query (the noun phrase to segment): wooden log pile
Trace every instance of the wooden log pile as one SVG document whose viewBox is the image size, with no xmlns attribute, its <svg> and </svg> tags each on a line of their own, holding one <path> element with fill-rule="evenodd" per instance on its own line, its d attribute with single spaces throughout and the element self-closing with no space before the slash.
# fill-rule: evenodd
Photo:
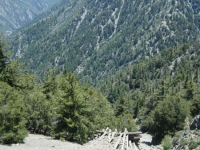
<svg viewBox="0 0 200 150">
<path fill-rule="evenodd" d="M 117 129 L 115 129 L 115 131 L 110 130 L 112 129 L 107 128 L 103 130 L 97 130 L 96 138 L 98 138 L 100 140 L 106 139 L 108 143 L 110 143 L 112 145 L 113 149 L 128 150 L 138 150 L 139 141 L 141 136 L 140 137 L 141 132 L 128 132 L 126 128 L 125 128 L 124 132 L 117 132 Z"/>
</svg>

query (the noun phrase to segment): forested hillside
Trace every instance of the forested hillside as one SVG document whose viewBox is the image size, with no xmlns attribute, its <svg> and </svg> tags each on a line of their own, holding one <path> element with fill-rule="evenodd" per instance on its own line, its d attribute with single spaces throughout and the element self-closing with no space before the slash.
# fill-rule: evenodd
<svg viewBox="0 0 200 150">
<path fill-rule="evenodd" d="M 57 2 L 57 0 L 22 0 L 18 1 L 14 0 L 8 0 L 4 1 L 0 1 L 0 20 L 1 18 L 0 25 L 0 32 L 2 32 L 6 35 L 9 35 L 15 30 L 26 24 L 26 23 L 30 21 L 43 12 L 48 8 Z"/>
<path fill-rule="evenodd" d="M 112 103 L 115 108 L 115 113 L 120 114 L 132 114 L 133 117 L 138 119 L 138 122 L 142 131 L 148 131 L 159 139 L 163 138 L 166 135 L 174 135 L 176 131 L 183 130 L 187 126 L 185 122 L 186 117 L 189 120 L 200 113 L 200 64 L 200 43 L 196 42 L 195 44 L 185 44 L 181 47 L 165 49 L 160 53 L 141 62 L 121 70 L 115 75 L 112 77 L 107 79 L 105 83 L 100 87 L 104 95 L 107 95 L 107 99 Z"/>
<path fill-rule="evenodd" d="M 0 143 L 22 142 L 28 131 L 35 133 L 40 133 L 52 135 L 56 138 L 70 140 L 83 143 L 93 136 L 93 131 L 107 127 L 123 130 L 126 126 L 130 132 L 137 130 L 135 120 L 142 131 L 147 131 L 160 140 L 167 135 L 172 136 L 178 131 L 188 128 L 185 123 L 190 122 L 192 117 L 200 113 L 200 44 L 199 40 L 200 18 L 200 5 L 199 0 L 190 0 L 186 1 L 176 0 L 152 0 L 148 1 L 142 0 L 98 0 L 94 1 L 86 0 L 75 0 L 67 1 L 63 0 L 34 20 L 30 24 L 11 35 L 8 39 L 13 56 L 11 56 L 4 42 L 0 40 L 0 121 Z"/>
<path fill-rule="evenodd" d="M 4 42 L 0 39 L 0 134 L 0 144 L 22 143 L 28 132 L 51 135 L 58 139 L 65 140 L 70 140 L 82 143 L 86 142 L 89 138 L 93 138 L 93 133 L 98 129 L 102 129 L 108 126 L 112 128 L 116 127 L 119 129 L 126 127 L 134 131 L 136 128 L 131 116 L 126 116 L 119 120 L 114 116 L 114 112 L 111 106 L 105 97 L 98 91 L 88 85 L 82 84 L 79 82 L 75 74 L 69 73 L 64 68 L 59 75 L 56 68 L 46 73 L 45 81 L 41 83 L 35 74 L 31 74 L 16 60 L 12 60 L 9 56 L 10 52 L 8 51 Z"/>
<path fill-rule="evenodd" d="M 116 128 L 121 131 L 126 127 L 130 131 L 136 131 L 136 126 L 133 119 L 136 119 L 139 126 L 142 131 L 147 131 L 155 136 L 154 137 L 160 140 L 166 135 L 173 136 L 176 131 L 186 129 L 187 125 L 186 121 L 191 121 L 191 118 L 200 113 L 200 94 L 199 90 L 200 82 L 199 68 L 200 56 L 200 46 L 199 41 L 192 44 L 185 44 L 176 48 L 170 48 L 164 50 L 158 54 L 138 63 L 120 70 L 117 74 L 108 79 L 101 86 L 99 91 L 88 85 L 83 84 L 79 82 L 75 74 L 70 73 L 64 68 L 60 74 L 57 69 L 46 72 L 45 81 L 40 83 L 37 76 L 29 73 L 25 68 L 25 71 L 18 61 L 9 59 L 9 51 L 4 52 L 7 48 L 1 40 L 0 47 L 0 109 L 0 115 L 1 119 L 0 126 L 0 143 L 13 143 L 22 142 L 28 131 L 35 133 L 49 134 L 54 136 L 59 139 L 73 140 L 82 143 L 86 142 L 88 138 L 93 136 L 93 131 L 107 127 Z M 182 149 L 185 145 L 182 142 Z"/>
<path fill-rule="evenodd" d="M 23 29 L 14 36 L 12 40 L 12 49 L 17 57 L 32 71 L 42 75 L 44 71 L 56 66 L 61 69 L 65 64 L 69 71 L 76 72 L 83 81 L 95 84 L 108 75 L 113 74 L 122 67 L 135 63 L 146 57 L 150 57 L 158 53 L 165 48 L 180 45 L 186 42 L 195 41 L 199 35 L 199 12 L 200 8 L 199 1 L 195 0 L 184 1 L 176 0 L 153 0 L 149 1 L 141 0 L 112 0 L 108 1 L 102 0 L 91 1 L 87 0 L 73 0 L 69 3 L 64 5 L 48 15 L 41 19 L 37 22 Z"/>
</svg>

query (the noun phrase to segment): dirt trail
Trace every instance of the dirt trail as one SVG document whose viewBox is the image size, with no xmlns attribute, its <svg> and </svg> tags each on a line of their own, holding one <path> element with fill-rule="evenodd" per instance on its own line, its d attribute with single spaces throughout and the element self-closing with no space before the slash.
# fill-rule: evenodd
<svg viewBox="0 0 200 150">
<path fill-rule="evenodd" d="M 163 148 L 162 147 L 158 145 L 159 146 L 154 146 L 151 144 L 152 138 L 152 136 L 150 134 L 145 133 L 141 134 L 142 138 L 141 136 L 140 143 L 140 147 L 139 145 L 140 149 L 141 150 L 163 150 Z"/>
<path fill-rule="evenodd" d="M 29 134 L 29 136 L 25 139 L 23 144 L 14 144 L 7 146 L 9 145 L 0 145 L 0 150 L 111 150 L 113 149 L 113 145 L 112 145 L 105 139 L 106 140 L 95 139 L 83 145 L 81 145 L 74 143 L 68 142 L 64 142 L 57 140 L 52 139 L 51 137 L 40 135 Z M 159 146 L 152 146 L 150 145 L 152 138 L 149 134 L 141 134 L 142 136 L 140 142 L 140 150 L 161 150 L 163 149 Z"/>
<path fill-rule="evenodd" d="M 78 144 L 69 142 L 63 142 L 58 140 L 54 140 L 49 137 L 41 135 L 28 134 L 30 135 L 24 140 L 24 144 L 13 144 L 9 146 L 5 145 L 0 145 L 0 150 L 81 150 L 81 148 L 82 146 Z"/>
</svg>

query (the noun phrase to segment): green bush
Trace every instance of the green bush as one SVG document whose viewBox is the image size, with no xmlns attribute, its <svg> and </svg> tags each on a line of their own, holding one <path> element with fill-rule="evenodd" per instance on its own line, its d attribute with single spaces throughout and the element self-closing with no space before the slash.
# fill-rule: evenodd
<svg viewBox="0 0 200 150">
<path fill-rule="evenodd" d="M 169 150 L 172 146 L 172 140 L 170 136 L 166 135 L 164 139 L 162 141 L 162 145 L 164 149 L 165 150 Z"/>
<path fill-rule="evenodd" d="M 189 144 L 189 148 L 190 150 L 195 149 L 199 146 L 198 145 L 196 141 L 192 140 L 191 140 Z"/>
<path fill-rule="evenodd" d="M 128 131 L 132 132 L 137 131 L 136 123 L 134 121 L 131 114 L 124 114 L 126 115 L 121 115 L 117 117 L 117 121 L 116 124 L 117 122 L 116 126 L 118 130 L 119 131 L 123 132 L 126 127 Z"/>
<path fill-rule="evenodd" d="M 188 142 L 187 139 L 183 139 L 185 138 L 181 139 L 180 144 L 180 146 L 183 148 L 186 144 L 187 146 Z"/>
<path fill-rule="evenodd" d="M 186 100 L 182 99 L 179 99 L 175 96 L 166 96 L 166 98 L 162 101 L 160 101 L 152 113 L 151 116 L 148 116 L 153 118 L 153 122 L 149 122 L 153 124 L 150 124 L 151 129 L 150 130 L 154 133 L 156 137 L 163 137 L 166 135 L 173 135 L 176 131 L 181 130 L 184 128 L 185 117 L 189 116 L 190 109 L 190 105 L 189 104 Z"/>
</svg>

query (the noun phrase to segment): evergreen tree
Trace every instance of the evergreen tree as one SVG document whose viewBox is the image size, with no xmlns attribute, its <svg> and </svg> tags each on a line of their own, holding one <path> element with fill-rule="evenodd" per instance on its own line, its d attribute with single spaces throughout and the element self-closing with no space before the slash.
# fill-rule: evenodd
<svg viewBox="0 0 200 150">
<path fill-rule="evenodd" d="M 128 112 L 127 113 L 128 109 L 128 102 L 125 98 L 124 96 L 120 96 L 116 102 L 115 103 L 115 116 L 119 116 L 123 114 L 127 114 Z"/>
<path fill-rule="evenodd" d="M 27 125 L 28 130 L 34 133 L 38 133 L 47 134 L 51 129 L 52 119 L 54 115 L 53 110 L 54 105 L 47 100 L 45 95 L 42 91 L 42 88 L 39 86 L 36 86 L 35 89 L 29 92 L 32 92 L 28 95 L 26 103 L 28 109 L 27 122 L 28 120 L 26 127 Z M 37 90 L 36 88 L 37 87 Z"/>
<path fill-rule="evenodd" d="M 57 92 L 57 88 L 58 84 L 56 80 L 56 78 L 57 70 L 55 69 L 54 69 L 50 70 L 50 71 L 46 73 L 45 80 L 43 86 L 44 92 L 43 92 L 46 96 L 47 99 L 51 101 L 56 93 Z"/>
<path fill-rule="evenodd" d="M 6 56 L 4 54 L 4 50 L 3 52 L 4 48 L 4 43 L 1 38 L 1 35 L 0 37 L 0 72 L 1 74 L 4 69 L 5 69 L 6 65 Z"/>
<path fill-rule="evenodd" d="M 57 119 L 58 121 L 55 127 L 55 132 L 56 136 L 61 138 L 65 138 L 69 140 L 74 140 L 82 142 L 85 142 L 87 139 L 88 133 L 93 125 L 88 119 L 88 114 L 90 114 L 90 112 L 88 108 L 87 107 L 87 103 L 84 101 L 83 96 L 84 96 L 80 88 L 80 84 L 77 80 L 76 76 L 70 73 L 68 74 L 62 74 L 60 78 L 59 85 L 59 89 L 58 93 L 57 98 L 56 98 L 59 104 L 59 107 L 57 108 L 58 112 L 58 117 Z"/>
<path fill-rule="evenodd" d="M 56 122 L 54 127 L 53 134 L 58 138 L 64 138 L 68 140 L 74 140 L 82 143 L 87 141 L 88 137 L 93 137 L 93 131 L 98 129 L 105 128 L 105 125 L 112 126 L 111 120 L 112 122 L 113 113 L 109 104 L 103 96 L 99 94 L 94 90 L 87 86 L 81 85 L 77 78 L 74 74 L 70 73 L 62 73 L 58 78 L 58 91 L 56 96 L 56 100 L 58 103 L 58 107 L 56 107 L 57 113 Z"/>
<path fill-rule="evenodd" d="M 10 60 L 7 64 L 5 68 L 2 73 L 2 75 L 3 81 L 7 82 L 10 86 L 14 87 L 18 87 L 20 85 L 18 85 L 20 81 L 19 80 L 19 79 L 21 75 L 21 68 L 20 64 L 18 60 Z"/>
<path fill-rule="evenodd" d="M 0 142 L 1 142 L 5 144 L 16 143 L 22 143 L 24 138 L 27 136 L 27 131 L 25 127 L 26 122 L 25 118 L 26 114 L 26 109 L 25 105 L 23 101 L 23 95 L 15 89 L 4 82 L 0 82 L 0 134 Z"/>
<path fill-rule="evenodd" d="M 17 86 L 18 79 L 20 75 L 20 68 L 19 70 L 20 65 L 18 61 L 16 60 L 10 60 L 9 55 L 9 51 L 5 52 L 6 46 L 3 40 L 2 39 L 1 35 L 0 38 L 0 80 L 3 81 L 7 82 L 7 83 L 13 87 L 13 86 Z"/>
<path fill-rule="evenodd" d="M 194 116 L 199 115 L 200 113 L 200 94 L 196 94 L 193 99 L 191 103 L 191 115 Z"/>
</svg>

